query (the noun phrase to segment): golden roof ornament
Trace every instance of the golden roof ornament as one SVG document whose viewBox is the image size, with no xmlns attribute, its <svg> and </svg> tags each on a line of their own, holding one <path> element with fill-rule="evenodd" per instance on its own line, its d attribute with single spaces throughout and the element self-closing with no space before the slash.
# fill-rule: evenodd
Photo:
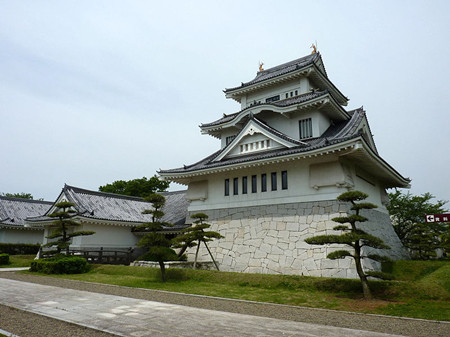
<svg viewBox="0 0 450 337">
<path fill-rule="evenodd" d="M 311 48 L 314 50 L 310 53 L 313 54 L 317 53 L 317 50 L 315 44 L 313 43 L 310 48 Z"/>
<path fill-rule="evenodd" d="M 259 65 L 259 72 L 263 71 L 265 69 L 263 67 L 264 63 L 262 62 L 260 62 Z"/>
</svg>

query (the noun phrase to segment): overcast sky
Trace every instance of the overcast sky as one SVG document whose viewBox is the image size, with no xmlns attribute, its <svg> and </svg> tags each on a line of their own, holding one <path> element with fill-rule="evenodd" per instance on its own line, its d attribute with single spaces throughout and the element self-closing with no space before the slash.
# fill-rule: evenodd
<svg viewBox="0 0 450 337">
<path fill-rule="evenodd" d="M 258 62 L 263 60 L 266 69 L 309 54 L 311 43 L 316 41 L 330 79 L 350 100 L 348 110 L 364 105 L 380 155 L 404 176 L 412 179 L 412 194 L 430 192 L 440 199 L 450 200 L 450 116 L 449 78 L 450 74 L 450 1 L 444 1 L 110 1 L 1 1 L 0 6 L 0 193 L 26 192 L 53 202 L 65 184 L 93 190 L 112 181 L 153 176 L 159 168 L 168 169 L 196 162 L 220 148 L 220 140 L 200 134 L 199 124 L 213 121 L 226 114 L 239 111 L 239 103 L 225 99 L 222 90 L 253 79 L 258 69 Z M 171 190 L 183 189 L 181 185 L 172 185 Z"/>
</svg>

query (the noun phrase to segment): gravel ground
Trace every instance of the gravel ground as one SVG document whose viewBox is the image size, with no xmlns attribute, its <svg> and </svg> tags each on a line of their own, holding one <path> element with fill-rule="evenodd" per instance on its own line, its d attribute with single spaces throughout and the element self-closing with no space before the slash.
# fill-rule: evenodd
<svg viewBox="0 0 450 337">
<path fill-rule="evenodd" d="M 252 302 L 183 294 L 152 290 L 140 289 L 107 285 L 16 273 L 9 272 L 7 273 L 0 273 L 0 277 L 29 282 L 121 296 L 208 309 L 290 320 L 296 321 L 372 331 L 416 337 L 450 337 L 450 322 L 440 322 L 376 315 L 371 315 L 337 311 Z M 112 336 L 105 333 L 79 327 L 67 323 L 18 310 L 12 310 L 7 307 L 0 307 L 0 328 L 24 337 L 47 336 L 51 337 L 62 336 L 66 337 L 87 336 Z M 7 319 L 4 325 L 5 312 Z M 26 319 L 29 314 L 32 320 Z M 22 325 L 25 330 L 19 330 Z M 8 318 L 14 314 L 15 318 Z M 50 332 L 48 327 L 52 327 Z"/>
<path fill-rule="evenodd" d="M 7 306 L 0 305 L 0 328 L 3 330 L 21 337 L 110 337 L 114 335 L 69 323 L 43 316 L 9 307 Z"/>
</svg>

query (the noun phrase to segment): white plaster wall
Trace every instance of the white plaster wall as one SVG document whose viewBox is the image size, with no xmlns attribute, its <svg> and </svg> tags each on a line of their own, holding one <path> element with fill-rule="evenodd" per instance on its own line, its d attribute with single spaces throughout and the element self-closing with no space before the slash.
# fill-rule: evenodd
<svg viewBox="0 0 450 337">
<path fill-rule="evenodd" d="M 220 173 L 207 177 L 208 183 L 207 199 L 203 201 L 197 200 L 191 202 L 188 209 L 190 211 L 198 211 L 206 209 L 217 209 L 235 207 L 267 205 L 295 202 L 299 202 L 329 200 L 335 199 L 338 195 L 348 190 L 335 186 L 324 187 L 317 190 L 311 187 L 309 183 L 309 165 L 313 163 L 318 163 L 328 161 L 336 161 L 338 157 L 330 155 L 326 157 L 313 159 L 305 159 L 261 166 Z M 281 171 L 288 171 L 288 190 L 281 190 Z M 271 191 L 270 176 L 271 172 L 277 172 L 277 183 L 278 187 L 277 191 Z M 251 175 L 257 175 L 258 193 L 251 193 Z M 267 192 L 261 192 L 261 173 L 267 173 Z M 242 176 L 247 176 L 248 180 L 248 194 L 242 194 Z M 239 195 L 233 195 L 233 180 L 237 176 L 239 180 Z M 224 196 L 224 179 L 230 179 L 230 196 Z"/>
<path fill-rule="evenodd" d="M 75 230 L 90 231 L 95 231 L 96 233 L 92 235 L 75 237 L 70 247 L 74 249 L 83 248 L 97 248 L 101 247 L 108 248 L 124 248 L 135 247 L 140 238 L 138 236 L 131 232 L 131 227 L 125 226 L 90 224 L 83 223 L 82 225 Z"/>
<path fill-rule="evenodd" d="M 267 206 L 244 207 L 203 211 L 209 215 L 208 223 L 211 224 L 211 230 L 220 232 L 225 238 L 210 242 L 209 246 L 222 271 L 226 271 L 255 273 L 286 274 L 329 277 L 357 278 L 353 259 L 349 258 L 334 260 L 325 258 L 332 251 L 349 247 L 342 245 L 309 245 L 304 240 L 309 237 L 317 235 L 336 234 L 341 233 L 332 229 L 337 223 L 333 222 L 331 218 L 347 214 L 348 204 L 339 203 L 335 200 L 328 201 L 282 204 Z M 388 215 L 377 211 L 371 210 L 366 214 L 371 221 L 365 223 L 361 227 L 370 233 L 383 239 L 392 249 L 377 252 L 383 255 L 387 255 L 394 259 L 408 258 L 408 254 L 400 242 L 393 229 Z M 380 268 L 379 264 L 366 259 L 364 263 L 366 270 L 376 270 Z M 201 245 L 199 261 L 212 261 L 205 248 Z M 196 250 L 191 248 L 188 252 L 188 260 L 192 261 Z"/>
<path fill-rule="evenodd" d="M 241 99 L 241 110 L 249 106 L 255 102 L 261 101 L 261 103 L 265 103 L 266 99 L 273 96 L 280 95 L 280 100 L 285 99 L 285 94 L 293 91 L 298 90 L 298 95 L 303 94 L 309 91 L 311 87 L 307 78 L 304 77 L 300 79 L 296 79 L 282 83 L 277 86 L 276 87 L 272 86 L 265 88 L 259 90 L 245 95 L 245 99 Z"/>
<path fill-rule="evenodd" d="M 14 243 L 37 244 L 42 244 L 44 237 L 43 238 L 44 230 L 32 230 L 10 229 L 0 229 L 0 243 Z"/>
<path fill-rule="evenodd" d="M 303 119 L 312 118 L 312 125 L 313 137 L 318 137 L 326 131 L 330 125 L 330 120 L 322 113 L 317 110 L 306 110 L 308 111 L 296 112 L 288 116 L 284 116 L 278 113 L 270 112 L 263 112 L 257 115 L 257 117 L 262 119 L 269 125 L 275 129 L 285 134 L 294 139 L 299 139 L 299 121 Z"/>
</svg>

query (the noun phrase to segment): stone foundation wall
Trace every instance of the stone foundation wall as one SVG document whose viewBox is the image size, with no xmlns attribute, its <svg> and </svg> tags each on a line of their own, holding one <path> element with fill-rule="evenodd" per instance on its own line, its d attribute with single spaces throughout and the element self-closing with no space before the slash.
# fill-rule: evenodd
<svg viewBox="0 0 450 337">
<path fill-rule="evenodd" d="M 185 261 L 167 261 L 169 262 L 165 262 L 165 268 L 174 268 L 189 269 L 193 269 L 193 262 Z M 146 267 L 156 268 L 160 268 L 159 264 L 158 262 L 148 261 L 135 261 L 131 263 L 130 262 L 130 266 Z M 215 270 L 215 266 L 213 262 L 200 262 L 202 263 L 197 263 L 196 268 L 196 269 L 205 270 Z"/>
<path fill-rule="evenodd" d="M 330 219 L 345 215 L 349 209 L 348 204 L 332 201 L 311 202 L 212 210 L 204 211 L 209 217 L 208 222 L 211 226 L 211 230 L 221 233 L 225 238 L 208 242 L 209 246 L 222 271 L 277 274 L 287 274 L 330 277 L 357 278 L 354 262 L 352 258 L 332 260 L 326 258 L 327 254 L 335 250 L 342 249 L 343 245 L 330 245 L 320 246 L 307 244 L 304 240 L 310 236 L 341 233 L 331 229 L 338 224 Z M 364 223 L 362 227 L 368 232 L 384 240 L 392 249 L 384 251 L 377 251 L 378 254 L 387 255 L 394 259 L 408 258 L 408 254 L 395 233 L 390 220 L 389 215 L 375 210 L 370 210 L 363 213 L 370 221 Z M 366 259 L 363 266 L 370 270 L 379 270 L 380 266 L 377 262 Z M 199 261 L 212 261 L 206 250 L 202 244 L 199 254 Z M 193 261 L 196 249 L 192 248 L 188 252 L 188 260 Z"/>
</svg>

